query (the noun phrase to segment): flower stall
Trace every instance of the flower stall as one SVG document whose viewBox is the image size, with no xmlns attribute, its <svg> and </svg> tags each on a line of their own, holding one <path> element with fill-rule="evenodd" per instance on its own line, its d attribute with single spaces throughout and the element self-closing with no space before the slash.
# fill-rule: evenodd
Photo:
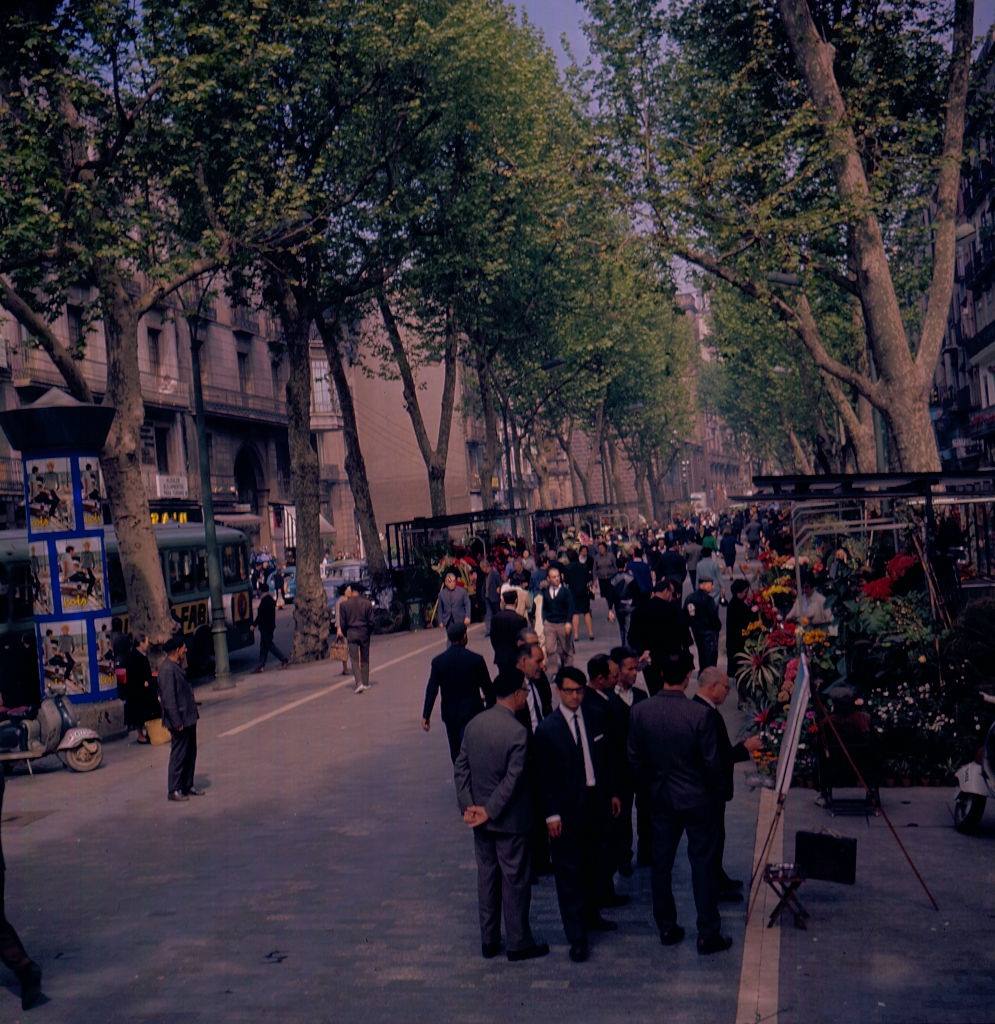
<svg viewBox="0 0 995 1024">
<path fill-rule="evenodd" d="M 875 785 L 947 784 L 955 767 L 971 756 L 987 726 L 978 688 L 995 686 L 995 665 L 983 645 L 995 645 L 989 633 L 995 607 L 988 607 L 988 629 L 981 626 L 985 614 L 945 579 L 943 561 L 936 556 L 935 521 L 927 499 L 942 473 L 903 477 L 836 478 L 836 490 L 826 499 L 834 478 L 786 478 L 820 485 L 817 494 L 798 486 L 787 496 L 779 486 L 778 501 L 791 500 L 792 554 L 764 551 L 751 580 L 750 602 L 756 618 L 745 631 L 745 649 L 734 669 L 741 702 L 751 707 L 765 744 L 756 766 L 766 785 L 773 779 L 801 653 L 807 656 L 818 701 L 807 711 L 795 771 L 795 784 L 814 784 L 818 779 L 821 751 L 826 751 L 827 729 L 817 707 L 848 727 L 854 748 L 860 747 Z M 804 612 L 813 609 L 826 621 L 812 622 Z M 804 582 L 806 599 L 798 600 Z"/>
</svg>

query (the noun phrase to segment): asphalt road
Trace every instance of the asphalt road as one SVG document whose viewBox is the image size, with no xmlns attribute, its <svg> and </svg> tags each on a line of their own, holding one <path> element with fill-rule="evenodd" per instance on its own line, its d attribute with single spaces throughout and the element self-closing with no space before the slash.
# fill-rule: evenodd
<svg viewBox="0 0 995 1024">
<path fill-rule="evenodd" d="M 4 824 L 9 916 L 44 969 L 49 1003 L 29 1015 L 36 1022 L 291 1022 L 539 1021 L 559 1020 L 627 1022 L 663 1017 L 671 1021 L 734 1021 L 744 916 L 739 909 L 725 920 L 737 944 L 731 954 L 699 959 L 692 940 L 673 950 L 660 947 L 650 916 L 648 871 L 619 886 L 633 894 L 633 904 L 613 914 L 621 930 L 595 943 L 588 964 L 570 964 L 550 878 L 535 888 L 533 927 L 554 946 L 549 958 L 517 965 L 480 959 L 472 839 L 457 813 L 444 730 L 436 715 L 429 735 L 419 725 L 429 660 L 442 649 L 442 633 L 433 630 L 377 639 L 372 655 L 374 689 L 355 696 L 334 662 L 240 677 L 237 690 L 219 695 L 203 687 L 197 782 L 208 794 L 183 805 L 165 801 L 167 749 L 108 743 L 103 768 L 89 775 L 74 775 L 55 767 L 10 779 Z M 744 789 L 730 810 L 727 867 L 748 876 L 756 798 Z M 687 858 L 679 853 L 676 887 L 683 923 L 694 926 Z M 19 1020 L 19 1005 L 11 991 L 0 990 L 0 1020 Z M 578 663 L 616 639 L 601 619 L 602 643 L 579 644 Z M 487 650 L 476 626 L 472 646 Z"/>
</svg>

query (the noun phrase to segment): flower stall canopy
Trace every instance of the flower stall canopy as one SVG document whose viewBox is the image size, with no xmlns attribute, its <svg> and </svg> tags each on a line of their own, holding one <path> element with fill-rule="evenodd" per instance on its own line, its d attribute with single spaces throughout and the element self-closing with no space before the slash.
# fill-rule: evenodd
<svg viewBox="0 0 995 1024">
<path fill-rule="evenodd" d="M 496 533 L 516 533 L 515 525 L 528 521 L 529 514 L 528 510 L 513 508 L 496 508 L 490 510 L 432 517 L 420 517 L 410 520 L 390 523 L 386 525 L 388 560 L 392 569 L 402 569 L 416 564 L 418 550 L 426 545 L 467 544 L 475 538 L 480 538 L 486 554 L 488 546 L 488 535 Z"/>
</svg>

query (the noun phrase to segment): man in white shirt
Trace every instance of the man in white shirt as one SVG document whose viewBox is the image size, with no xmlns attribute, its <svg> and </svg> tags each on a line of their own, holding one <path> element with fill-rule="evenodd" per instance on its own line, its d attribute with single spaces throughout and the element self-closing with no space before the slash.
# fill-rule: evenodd
<svg viewBox="0 0 995 1024">
<path fill-rule="evenodd" d="M 610 720 L 606 712 L 596 705 L 584 706 L 585 674 L 569 666 L 562 669 L 556 681 L 560 702 L 559 709 L 540 722 L 534 738 L 560 913 L 570 950 L 570 959 L 579 963 L 589 956 L 588 931 L 614 931 L 618 926 L 601 915 L 599 906 L 608 861 L 611 818 L 621 813 Z"/>
</svg>

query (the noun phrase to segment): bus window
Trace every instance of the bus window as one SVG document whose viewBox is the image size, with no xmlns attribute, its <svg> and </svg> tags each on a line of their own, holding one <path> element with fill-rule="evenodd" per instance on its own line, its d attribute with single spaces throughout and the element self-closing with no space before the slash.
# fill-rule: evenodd
<svg viewBox="0 0 995 1024">
<path fill-rule="evenodd" d="M 15 622 L 33 618 L 33 600 L 30 567 L 27 563 L 16 563 L 12 569 L 12 585 L 11 589 L 12 605 L 12 618 Z M 4 620 L 0 616 L 0 621 Z"/>
<path fill-rule="evenodd" d="M 209 590 L 209 578 L 206 548 L 197 548 L 192 553 L 194 564 L 194 576 L 196 583 L 196 590 L 205 592 Z"/>
<path fill-rule="evenodd" d="M 9 620 L 10 610 L 10 588 L 9 579 L 6 566 L 0 563 L 0 622 L 5 623 Z"/>
<path fill-rule="evenodd" d="M 196 582 L 193 572 L 193 553 L 190 549 L 169 551 L 167 561 L 169 588 L 171 594 L 175 596 L 188 594 L 194 591 Z"/>
<path fill-rule="evenodd" d="M 111 607 L 118 607 L 126 604 L 126 589 L 119 554 L 115 552 L 108 552 L 107 559 L 109 580 L 108 585 Z"/>
<path fill-rule="evenodd" d="M 222 562 L 223 582 L 225 586 L 234 586 L 247 580 L 247 567 L 244 546 L 240 544 L 225 544 L 222 549 Z"/>
</svg>

